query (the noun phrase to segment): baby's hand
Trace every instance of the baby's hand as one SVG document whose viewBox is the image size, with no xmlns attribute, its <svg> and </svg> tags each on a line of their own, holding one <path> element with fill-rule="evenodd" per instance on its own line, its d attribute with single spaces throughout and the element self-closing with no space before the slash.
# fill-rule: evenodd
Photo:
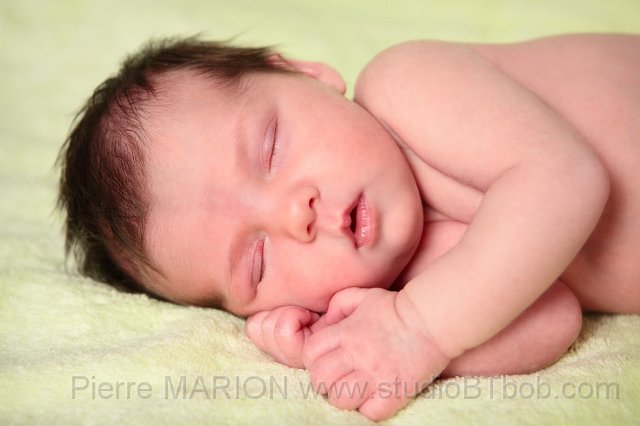
<svg viewBox="0 0 640 426">
<path fill-rule="evenodd" d="M 303 345 L 312 332 L 310 328 L 319 318 L 318 314 L 296 306 L 283 306 L 273 310 L 260 312 L 248 318 L 246 324 L 246 333 L 255 345 L 277 361 L 288 366 L 296 368 L 303 368 L 302 357 Z"/>
<path fill-rule="evenodd" d="M 303 361 L 310 373 L 313 386 L 317 392 L 327 394 L 330 403 L 342 409 L 357 409 L 369 419 L 380 420 L 391 416 L 433 380 L 446 366 L 450 360 L 438 347 L 421 327 L 408 319 L 413 312 L 404 312 L 410 307 L 401 305 L 407 301 L 398 299 L 398 293 L 380 289 L 349 288 L 336 293 L 331 300 L 327 314 L 322 318 L 323 327 L 312 334 L 304 346 Z"/>
</svg>

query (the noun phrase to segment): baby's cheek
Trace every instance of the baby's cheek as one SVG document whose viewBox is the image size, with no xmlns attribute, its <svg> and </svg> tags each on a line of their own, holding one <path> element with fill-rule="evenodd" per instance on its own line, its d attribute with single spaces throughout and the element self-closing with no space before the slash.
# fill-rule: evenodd
<svg viewBox="0 0 640 426">
<path fill-rule="evenodd" d="M 292 305 L 299 306 L 314 312 L 325 312 L 333 293 L 329 292 L 317 291 L 317 289 L 308 289 L 297 288 L 295 289 L 290 289 L 287 295 L 279 299 L 280 301 L 279 306 Z"/>
<path fill-rule="evenodd" d="M 304 253 L 299 250 L 280 263 L 280 258 L 273 276 L 272 297 L 276 298 L 286 304 L 294 304 L 318 312 L 325 312 L 333 295 L 346 288 L 355 287 L 368 288 L 377 287 L 388 288 L 393 278 L 389 279 L 388 266 L 379 261 L 373 262 L 363 256 L 354 256 L 354 253 L 348 253 L 334 249 L 332 250 L 318 250 L 311 253 Z"/>
<path fill-rule="evenodd" d="M 337 268 L 339 275 L 335 277 L 331 291 L 334 294 L 344 289 L 353 287 L 364 288 L 385 287 L 385 275 L 378 265 L 372 265 L 365 263 L 353 265 L 349 267 L 343 267 Z"/>
</svg>

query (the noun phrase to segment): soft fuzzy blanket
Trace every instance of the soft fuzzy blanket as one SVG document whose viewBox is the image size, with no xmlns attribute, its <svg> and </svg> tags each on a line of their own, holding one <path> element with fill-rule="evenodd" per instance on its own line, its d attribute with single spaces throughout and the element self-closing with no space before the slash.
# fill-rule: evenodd
<svg viewBox="0 0 640 426">
<path fill-rule="evenodd" d="M 279 44 L 284 54 L 329 62 L 342 71 L 351 88 L 359 70 L 374 53 L 396 42 L 418 38 L 503 42 L 559 33 L 596 31 L 640 32 L 640 3 L 635 0 L 622 1 L 578 0 L 559 2 L 492 1 L 461 3 L 449 0 L 415 1 L 357 0 L 353 1 L 275 0 L 263 1 L 189 0 L 35 1 L 3 0 L 0 4 L 0 322 L 0 423 L 75 424 L 369 424 L 359 413 L 338 410 L 310 391 L 308 373 L 279 365 L 255 348 L 244 335 L 244 321 L 223 312 L 209 309 L 182 307 L 138 295 L 124 294 L 73 273 L 73 265 L 64 270 L 60 221 L 53 211 L 57 177 L 52 165 L 74 114 L 91 90 L 115 69 L 120 59 L 150 36 L 203 33 L 209 37 L 224 39 L 237 35 L 243 44 Z M 566 355 L 554 365 L 535 374 L 489 378 L 462 377 L 437 382 L 386 424 L 632 424 L 640 421 L 640 316 L 595 315 L 586 317 L 582 334 Z"/>
</svg>

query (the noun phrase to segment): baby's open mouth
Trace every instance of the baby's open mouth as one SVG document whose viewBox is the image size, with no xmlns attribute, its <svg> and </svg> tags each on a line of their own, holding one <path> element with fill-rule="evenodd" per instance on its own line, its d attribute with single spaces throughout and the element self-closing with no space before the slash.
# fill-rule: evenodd
<svg viewBox="0 0 640 426">
<path fill-rule="evenodd" d="M 357 209 L 358 203 L 356 203 L 352 209 L 350 213 L 351 222 L 350 224 L 350 228 L 351 232 L 355 235 L 356 230 L 357 216 Z"/>
<path fill-rule="evenodd" d="M 354 203 L 349 213 L 349 219 L 345 219 L 348 223 L 349 229 L 355 245 L 358 248 L 367 245 L 372 242 L 373 239 L 374 223 L 371 206 L 364 194 L 360 194 Z"/>
</svg>

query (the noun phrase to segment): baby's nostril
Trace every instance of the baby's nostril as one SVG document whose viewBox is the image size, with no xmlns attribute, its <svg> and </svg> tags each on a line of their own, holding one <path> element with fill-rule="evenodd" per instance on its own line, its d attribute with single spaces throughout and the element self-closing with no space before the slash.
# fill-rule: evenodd
<svg viewBox="0 0 640 426">
<path fill-rule="evenodd" d="M 315 198 L 311 198 L 309 201 L 309 207 L 312 208 L 315 202 Z"/>
</svg>

